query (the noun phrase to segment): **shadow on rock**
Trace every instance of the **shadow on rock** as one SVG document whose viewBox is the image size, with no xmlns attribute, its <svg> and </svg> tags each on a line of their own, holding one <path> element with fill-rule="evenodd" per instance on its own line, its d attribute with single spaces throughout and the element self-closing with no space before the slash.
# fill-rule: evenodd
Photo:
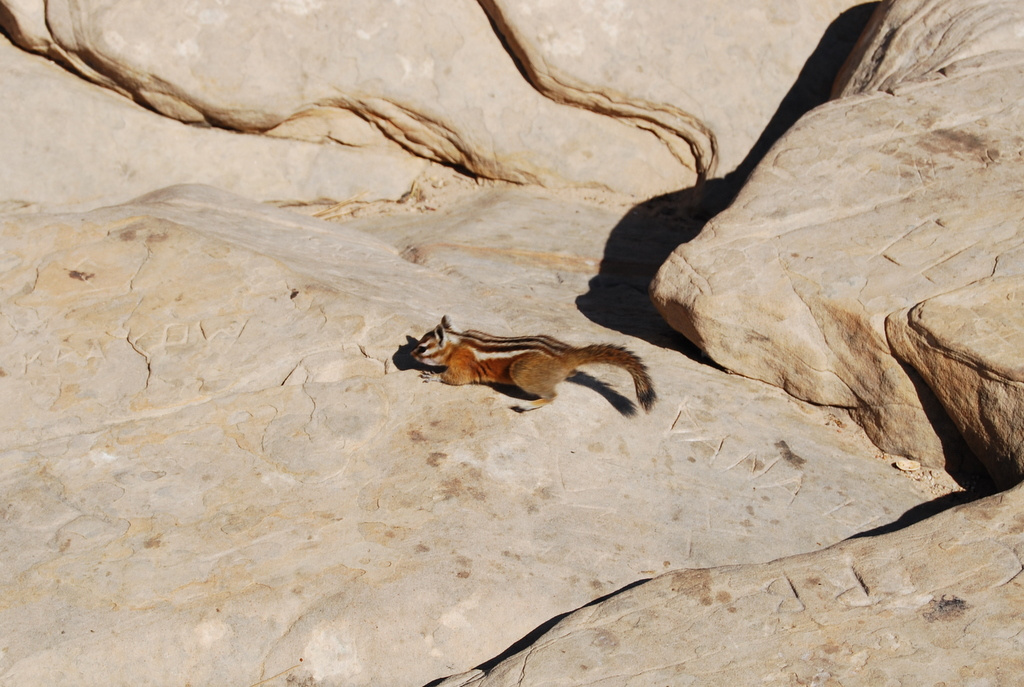
<svg viewBox="0 0 1024 687">
<path fill-rule="evenodd" d="M 579 610 L 599 604 L 650 580 L 642 579 L 629 583 L 621 588 L 599 598 L 595 599 L 581 607 L 558 615 L 544 622 L 507 648 L 504 652 L 478 665 L 474 669 L 487 673 L 506 659 L 522 651 L 532 645 L 562 620 Z M 433 687 L 445 681 L 448 677 L 442 677 L 428 683 L 423 687 Z"/>
<path fill-rule="evenodd" d="M 431 369 L 415 360 L 411 354 L 418 344 L 418 340 L 410 336 L 406 336 L 407 341 L 395 351 L 392 357 L 392 361 L 396 369 L 400 371 L 405 371 L 414 369 L 423 370 Z"/>
<path fill-rule="evenodd" d="M 578 371 L 565 381 L 581 385 L 594 391 L 602 396 L 622 415 L 628 417 L 636 416 L 638 412 L 637 405 L 630 399 L 622 395 L 607 383 L 584 372 Z"/>
<path fill-rule="evenodd" d="M 648 298 L 647 287 L 657 270 L 678 245 L 689 242 L 698 235 L 707 221 L 730 204 L 750 174 L 775 142 L 805 113 L 827 101 L 835 78 L 878 3 L 867 3 L 847 10 L 829 26 L 761 135 L 742 162 L 723 178 L 709 180 L 704 186 L 699 201 L 695 189 L 687 189 L 654 198 L 637 205 L 626 214 L 611 232 L 598 273 L 590 282 L 588 292 L 577 298 L 577 307 L 588 318 L 601 325 L 658 345 L 677 349 L 695 359 L 701 359 L 700 351 L 666 325 Z"/>
<path fill-rule="evenodd" d="M 830 24 L 771 119 L 743 161 L 723 178 L 710 180 L 706 185 L 702 197 L 701 208 L 705 213 L 716 214 L 730 204 L 756 166 L 760 163 L 773 145 L 807 112 L 828 101 L 835 79 L 879 3 L 873 2 L 851 7 Z"/>
<path fill-rule="evenodd" d="M 854 539 L 877 536 L 898 531 L 918 523 L 951 508 L 984 498 L 993 494 L 997 491 L 993 482 L 986 476 L 971 473 L 970 479 L 966 479 L 962 476 L 952 475 L 961 485 L 965 487 L 965 491 L 949 493 L 938 497 L 931 501 L 923 503 L 905 512 L 895 521 L 853 535 L 848 539 Z"/>
</svg>

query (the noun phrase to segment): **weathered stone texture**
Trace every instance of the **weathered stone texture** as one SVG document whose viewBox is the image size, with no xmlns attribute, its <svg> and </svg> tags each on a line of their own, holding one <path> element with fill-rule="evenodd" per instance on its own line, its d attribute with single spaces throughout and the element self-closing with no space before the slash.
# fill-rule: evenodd
<svg viewBox="0 0 1024 687">
<path fill-rule="evenodd" d="M 671 685 L 841 684 L 847 687 L 910 684 L 1015 685 L 1023 671 L 1020 609 L 1024 603 L 1021 554 L 1024 549 L 1024 486 L 1011 491 L 943 514 L 892 535 L 848 541 L 826 550 L 760 565 L 671 572 L 572 614 L 524 650 L 485 672 L 475 671 L 450 678 L 442 687 L 512 687 L 615 684 L 636 687 Z"/>
<path fill-rule="evenodd" d="M 731 208 L 714 219 L 697 239 L 676 249 L 651 287 L 654 300 L 668 320 L 726 368 L 773 384 L 811 402 L 850 407 L 879 446 L 890 453 L 911 456 L 931 465 L 956 467 L 964 451 L 929 390 L 905 363 L 893 356 L 884 321 L 891 314 L 957 288 L 1020 273 L 1024 198 L 1019 185 L 1024 168 L 1024 110 L 1017 106 L 1024 89 L 1024 51 L 988 53 L 987 33 L 974 29 L 966 35 L 975 43 L 963 45 L 927 79 L 909 69 L 913 78 L 885 86 L 888 92 L 871 91 L 834 100 L 805 116 L 767 155 Z M 1003 49 L 1004 25 L 1024 26 L 1024 8 L 999 4 L 1002 19 L 992 49 Z M 931 8 L 937 21 L 953 13 L 953 3 L 892 3 Z M 876 32 L 891 32 L 885 4 L 875 20 Z"/>
<path fill-rule="evenodd" d="M 834 91 L 838 97 L 877 91 L 890 92 L 907 82 L 934 80 L 959 63 L 984 54 L 987 65 L 996 66 L 1006 57 L 1018 62 L 1021 49 L 1022 12 L 1020 4 L 1013 0 L 886 0 L 879 4 L 861 38 L 836 80 Z"/>
<path fill-rule="evenodd" d="M 262 0 L 242 5 L 203 0 L 190 3 L 8 0 L 0 1 L 0 23 L 17 45 L 52 58 L 93 82 L 115 90 L 171 118 L 247 132 L 393 152 L 397 144 L 411 155 L 460 166 L 479 176 L 556 187 L 590 187 L 643 198 L 688 187 L 716 171 L 728 172 L 741 162 L 767 126 L 831 22 L 856 0 L 835 0 L 779 4 L 771 0 L 732 2 L 711 13 L 697 0 L 680 3 L 450 2 L 441 10 L 426 0 L 389 4 Z"/>
<path fill-rule="evenodd" d="M 203 122 L 244 132 L 263 132 L 283 126 L 277 133 L 375 148 L 400 145 L 414 155 L 463 167 L 476 174 L 519 182 L 602 187 L 629 194 L 648 195 L 690 185 L 696 176 L 654 136 L 627 123 L 582 109 L 560 106 L 536 92 L 521 76 L 492 29 L 485 12 L 472 0 L 454 0 L 441 8 L 422 0 L 387 6 L 367 3 L 263 0 L 257 3 L 226 4 L 212 0 L 188 3 L 110 2 L 47 2 L 44 25 L 36 19 L 45 14 L 29 3 L 11 5 L 5 26 L 19 45 L 37 50 L 68 65 L 91 80 L 129 96 L 170 117 L 188 122 Z"/>
<path fill-rule="evenodd" d="M 0 0 L 0 22 L 17 45 L 42 53 L 119 94 L 105 93 L 34 57 L 0 44 L 0 86 L 26 97 L 3 99 L 0 124 L 11 133 L 0 146 L 1 210 L 66 203 L 67 212 L 0 213 L 0 636 L 0 684 L 420 685 L 489 661 L 566 612 L 572 614 L 492 669 L 459 674 L 446 684 L 744 684 L 1015 684 L 1021 665 L 1022 486 L 884 536 L 853 537 L 915 521 L 944 504 L 888 464 L 841 408 L 847 407 L 885 451 L 956 468 L 967 440 L 1002 486 L 1024 477 L 1020 307 L 1024 213 L 1024 52 L 1017 44 L 1024 17 L 1019 3 L 923 0 L 883 2 L 837 83 L 837 99 L 806 115 L 769 153 L 732 206 L 666 261 L 650 291 L 667 320 L 737 376 L 687 357 L 685 343 L 657 317 L 643 289 L 648 275 L 695 225 L 668 197 L 616 208 L 606 191 L 642 196 L 688 187 L 721 162 L 729 170 L 751 147 L 820 36 L 851 3 L 728 2 L 712 17 L 701 4 L 485 2 L 366 4 L 298 0 L 154 2 Z M 448 313 L 459 328 L 628 345 L 650 366 L 660 400 L 651 413 L 628 417 L 633 390 L 621 369 L 589 368 L 561 385 L 555 404 L 518 415 L 507 389 L 423 385 L 408 354 L 410 342 Z M 383 197 L 423 203 L 425 159 L 445 161 L 483 176 L 581 190 L 487 187 L 440 208 L 327 223 L 200 185 L 168 187 L 111 208 L 79 210 L 197 177 L 255 198 L 342 200 L 332 212 Z M 125 95 L 181 123 L 140 110 Z"/>
<path fill-rule="evenodd" d="M 896 519 L 927 497 L 884 463 L 856 428 L 769 387 L 690 362 L 679 353 L 596 326 L 576 312 L 572 297 L 587 285 L 579 269 L 601 246 L 590 237 L 573 250 L 563 240 L 597 226 L 610 233 L 619 214 L 524 191 L 494 194 L 403 226 L 393 219 L 359 221 L 367 233 L 256 204 L 203 187 L 179 187 L 89 214 L 7 215 L 0 220 L 5 259 L 0 286 L 0 356 L 5 399 L 0 421 L 0 479 L 3 511 L 0 628 L 0 683 L 102 685 L 191 681 L 195 684 L 287 683 L 420 685 L 493 657 L 539 624 L 645 576 L 674 568 L 765 561 L 823 546 Z M 650 364 L 660 399 L 651 415 L 623 416 L 633 391 L 621 371 L 596 368 L 560 387 L 557 402 L 524 416 L 509 410 L 516 400 L 488 387 L 424 385 L 399 348 L 437 322 L 445 311 L 460 325 L 501 334 L 549 333 L 577 342 L 626 343 Z M 519 265 L 530 230 L 559 251 L 535 251 Z M 400 238 L 427 267 L 404 261 L 383 237 Z M 446 252 L 429 249 L 455 225 Z M 498 272 L 519 287 L 485 285 Z"/>
<path fill-rule="evenodd" d="M 854 0 L 779 3 L 768 0 L 731 0 L 717 3 L 711 13 L 701 0 L 684 0 L 668 3 L 644 2 L 576 2 L 572 0 L 482 0 L 537 89 L 553 99 L 630 120 L 656 133 L 667 144 L 679 148 L 678 138 L 691 145 L 699 166 L 724 174 L 734 169 L 753 147 L 803 69 L 813 71 L 821 66 L 807 63 L 820 38 L 841 13 L 859 3 Z"/>
<path fill-rule="evenodd" d="M 8 95 L 0 100 L 0 129 L 6 133 L 0 140 L 0 209 L 90 209 L 101 205 L 125 202 L 141 194 L 175 183 L 206 183 L 259 200 L 303 200 L 360 198 L 364 200 L 396 199 L 406 193 L 427 164 L 397 149 L 361 150 L 301 141 L 276 139 L 185 125 L 142 109 L 112 93 L 89 84 L 41 58 L 18 50 L 0 35 L 0 91 Z"/>
<path fill-rule="evenodd" d="M 1016 276 L 991 279 L 929 299 L 904 312 L 893 313 L 886 321 L 886 331 L 895 353 L 916 368 L 935 392 L 971 447 L 1000 486 L 1007 487 L 1017 483 L 1024 474 L 1024 370 L 1020 354 L 1024 347 L 1024 279 Z"/>
</svg>

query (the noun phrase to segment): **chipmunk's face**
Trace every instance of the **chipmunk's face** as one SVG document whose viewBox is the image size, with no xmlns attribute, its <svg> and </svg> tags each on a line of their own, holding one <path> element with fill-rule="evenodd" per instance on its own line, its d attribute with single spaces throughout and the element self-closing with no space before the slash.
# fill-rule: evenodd
<svg viewBox="0 0 1024 687">
<path fill-rule="evenodd" d="M 411 355 L 417 361 L 424 364 L 438 366 L 445 365 L 445 349 L 449 343 L 449 339 L 445 324 L 447 317 L 436 328 L 421 337 Z"/>
</svg>

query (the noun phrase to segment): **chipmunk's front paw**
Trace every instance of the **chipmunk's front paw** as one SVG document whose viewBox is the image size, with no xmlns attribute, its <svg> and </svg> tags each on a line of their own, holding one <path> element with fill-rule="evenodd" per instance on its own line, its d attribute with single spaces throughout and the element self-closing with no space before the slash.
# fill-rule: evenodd
<svg viewBox="0 0 1024 687">
<path fill-rule="evenodd" d="M 434 371 L 429 370 L 425 370 L 420 373 L 420 377 L 424 383 L 431 382 L 441 382 L 441 373 Z"/>
</svg>

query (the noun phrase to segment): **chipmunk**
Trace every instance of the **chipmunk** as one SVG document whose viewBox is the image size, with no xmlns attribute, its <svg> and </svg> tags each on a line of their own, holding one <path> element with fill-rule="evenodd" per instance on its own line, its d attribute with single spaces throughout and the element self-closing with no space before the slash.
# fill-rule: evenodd
<svg viewBox="0 0 1024 687">
<path fill-rule="evenodd" d="M 452 385 L 479 383 L 511 384 L 538 398 L 515 408 L 521 412 L 536 409 L 553 401 L 556 396 L 555 386 L 573 373 L 578 366 L 590 363 L 604 363 L 624 368 L 633 377 L 637 398 L 641 406 L 649 412 L 657 397 L 646 367 L 637 356 L 620 346 L 603 344 L 575 347 L 548 336 L 508 337 L 493 336 L 474 330 L 459 332 L 453 330 L 449 317 L 445 315 L 439 325 L 421 337 L 411 355 L 415 360 L 426 365 L 447 367 L 444 371 L 423 371 L 421 376 L 425 382 L 438 381 Z"/>
</svg>

